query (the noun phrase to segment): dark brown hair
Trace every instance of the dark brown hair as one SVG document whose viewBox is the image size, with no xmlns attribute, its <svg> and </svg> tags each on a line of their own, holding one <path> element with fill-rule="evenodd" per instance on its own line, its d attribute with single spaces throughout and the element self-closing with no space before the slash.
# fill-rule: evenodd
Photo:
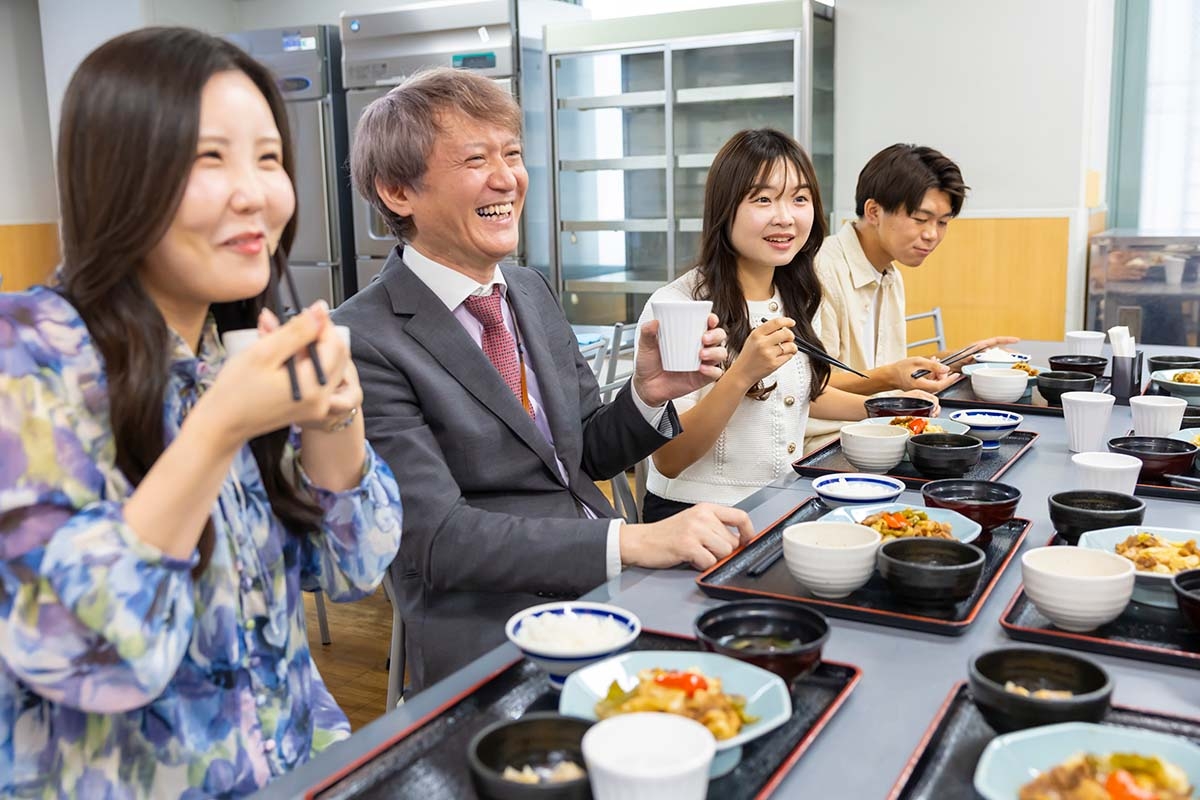
<svg viewBox="0 0 1200 800">
<path fill-rule="evenodd" d="M 377 181 L 388 187 L 420 188 L 436 138 L 444 132 L 442 115 L 455 112 L 475 121 L 495 123 L 520 138 L 522 131 L 521 111 L 514 98 L 491 79 L 449 67 L 438 67 L 417 72 L 365 108 L 357 124 L 350 161 L 354 187 L 383 217 L 392 233 L 401 241 L 411 240 L 417 229 L 412 218 L 399 216 L 385 204 L 375 188 Z"/>
<path fill-rule="evenodd" d="M 214 74 L 235 69 L 245 73 L 264 95 L 281 136 L 283 167 L 292 178 L 294 165 L 285 109 L 270 72 L 231 43 L 185 28 L 144 28 L 114 38 L 93 51 L 77 68 L 65 93 L 59 135 L 57 170 L 62 219 L 63 263 L 60 274 L 63 294 L 77 308 L 104 361 L 117 466 L 134 487 L 141 482 L 165 448 L 163 409 L 171 359 L 169 331 L 162 314 L 141 285 L 137 272 L 149 252 L 166 235 L 182 199 L 196 157 L 202 89 Z M 296 490 L 283 473 L 281 458 L 289 431 L 283 429 L 254 438 L 250 443 L 274 513 L 294 534 L 317 529 L 321 517 L 318 507 Z M 211 306 L 220 331 L 252 327 L 283 272 L 295 229 L 295 215 L 287 225 L 272 260 L 270 284 L 260 296 Z M 205 568 L 214 542 L 210 518 L 198 544 L 202 559 L 196 573 Z"/>
<path fill-rule="evenodd" d="M 794 333 L 811 346 L 822 349 L 811 323 L 821 301 L 821 289 L 813 268 L 813 261 L 826 233 L 824 212 L 814 167 L 808 155 L 793 138 L 778 130 L 765 128 L 740 131 L 725 143 L 714 159 L 707 176 L 705 192 L 698 281 L 694 294 L 697 299 L 712 299 L 714 312 L 727 333 L 730 362 L 737 355 L 751 331 L 748 309 L 737 275 L 738 254 L 732 242 L 732 226 L 739 207 L 756 185 L 761 185 L 782 158 L 802 183 L 810 187 L 813 204 L 813 224 L 807 239 L 791 262 L 775 269 L 773 281 L 782 299 L 784 313 L 796 320 Z M 809 399 L 816 400 L 828 383 L 830 372 L 829 364 L 810 358 L 813 376 Z M 776 386 L 764 386 L 761 381 L 746 394 L 756 399 L 766 399 Z"/>
<path fill-rule="evenodd" d="M 960 169 L 953 161 L 938 151 L 928 147 L 905 144 L 895 144 L 881 151 L 871 158 L 859 175 L 856 190 L 856 215 L 861 219 L 865 213 L 865 202 L 873 198 L 888 214 L 902 210 L 910 214 L 918 209 L 928 189 L 936 189 L 944 192 L 949 196 L 953 217 L 960 213 L 969 187 L 964 183 Z"/>
</svg>

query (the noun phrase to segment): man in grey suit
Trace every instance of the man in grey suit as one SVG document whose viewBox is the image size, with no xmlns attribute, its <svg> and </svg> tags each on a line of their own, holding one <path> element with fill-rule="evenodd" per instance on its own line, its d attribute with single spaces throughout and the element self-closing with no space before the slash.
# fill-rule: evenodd
<svg viewBox="0 0 1200 800">
<path fill-rule="evenodd" d="M 656 322 L 643 327 L 635 375 L 610 405 L 601 405 L 596 380 L 547 281 L 535 270 L 497 264 L 517 246 L 518 222 L 528 182 L 521 154 L 521 115 L 513 99 L 492 81 L 463 71 L 440 69 L 416 75 L 367 108 L 359 122 L 351 161 L 355 186 L 383 216 L 400 242 L 378 279 L 341 306 L 333 317 L 353 330 L 353 353 L 363 387 L 367 436 L 396 474 L 405 508 L 405 529 L 397 562 L 412 692 L 425 688 L 504 640 L 503 623 L 514 612 L 549 598 L 576 597 L 620 573 L 623 566 L 669 567 L 684 563 L 707 568 L 754 533 L 742 511 L 705 504 L 654 525 L 624 525 L 593 481 L 612 477 L 655 450 L 680 430 L 670 401 L 720 376 L 725 335 L 711 317 L 698 373 L 666 373 L 658 356 Z"/>
</svg>

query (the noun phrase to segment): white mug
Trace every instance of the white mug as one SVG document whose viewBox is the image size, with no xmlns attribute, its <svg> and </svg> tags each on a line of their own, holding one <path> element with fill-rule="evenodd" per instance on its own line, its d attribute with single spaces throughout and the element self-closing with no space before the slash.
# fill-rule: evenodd
<svg viewBox="0 0 1200 800">
<path fill-rule="evenodd" d="M 1081 489 L 1111 491 L 1132 495 L 1136 487 L 1142 466 L 1141 460 L 1131 455 L 1107 452 L 1083 452 L 1072 455 L 1072 462 L 1075 467 L 1077 487 Z"/>
<path fill-rule="evenodd" d="M 226 354 L 226 358 L 231 358 L 252 346 L 260 337 L 258 328 L 247 328 L 227 331 L 222 334 L 222 341 Z M 335 331 L 349 348 L 351 341 L 351 334 L 349 326 L 335 325 Z"/>
<path fill-rule="evenodd" d="M 1188 404 L 1184 398 L 1161 396 L 1136 396 L 1130 398 L 1129 403 L 1132 415 L 1134 434 L 1138 436 L 1165 437 L 1179 430 Z"/>
<path fill-rule="evenodd" d="M 700 368 L 700 354 L 703 334 L 708 330 L 708 319 L 712 306 L 712 301 L 682 301 L 655 301 L 651 302 L 654 318 L 659 321 L 658 338 L 662 367 L 665 371 L 694 372 Z"/>
<path fill-rule="evenodd" d="M 1106 336 L 1105 332 L 1093 331 L 1070 331 L 1064 336 L 1068 354 L 1073 355 L 1091 355 L 1098 356 L 1102 355 L 1103 346 Z"/>
<path fill-rule="evenodd" d="M 708 792 L 709 768 L 715 754 L 715 739 L 705 726 L 689 718 L 669 713 L 640 712 L 614 716 L 596 723 L 583 736 L 581 747 L 595 800 L 702 800 Z"/>
</svg>

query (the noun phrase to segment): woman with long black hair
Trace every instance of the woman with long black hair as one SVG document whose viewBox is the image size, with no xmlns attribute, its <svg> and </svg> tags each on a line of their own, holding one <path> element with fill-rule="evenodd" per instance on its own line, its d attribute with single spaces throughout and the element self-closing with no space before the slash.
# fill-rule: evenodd
<svg viewBox="0 0 1200 800">
<path fill-rule="evenodd" d="M 812 160 L 794 139 L 775 129 L 744 130 L 733 136 L 716 155 L 707 177 L 699 264 L 652 295 L 639 324 L 652 320 L 654 300 L 711 300 L 720 324 L 728 333 L 729 364 L 719 381 L 675 402 L 684 431 L 652 455 L 643 514 L 649 523 L 701 501 L 734 504 L 789 471 L 791 462 L 799 458 L 807 416 L 857 421 L 865 416 L 864 397 L 829 387 L 830 365 L 798 354 L 797 337 L 815 349 L 822 346 L 812 324 L 822 293 L 812 263 L 825 235 L 824 212 Z"/>
<path fill-rule="evenodd" d="M 401 513 L 397 484 L 364 440 L 359 379 L 322 303 L 282 325 L 266 306 L 283 274 L 294 230 L 293 160 L 284 105 L 267 70 L 226 41 L 186 29 L 143 29 L 110 40 L 79 66 L 64 97 L 58 159 L 64 257 L 56 286 L 0 296 L 0 797 L 224 797 L 248 794 L 350 732 L 308 653 L 301 588 L 321 588 L 334 600 L 354 599 L 375 590 L 399 546 Z M 244 352 L 228 358 L 219 338 L 224 331 L 257 327 L 261 338 Z"/>
</svg>

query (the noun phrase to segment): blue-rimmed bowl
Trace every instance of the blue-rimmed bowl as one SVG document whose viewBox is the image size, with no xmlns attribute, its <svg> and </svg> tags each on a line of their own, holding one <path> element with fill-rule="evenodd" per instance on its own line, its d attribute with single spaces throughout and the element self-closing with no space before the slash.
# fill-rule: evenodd
<svg viewBox="0 0 1200 800">
<path fill-rule="evenodd" d="M 639 671 L 657 668 L 670 671 L 698 668 L 705 676 L 721 679 L 723 693 L 745 697 L 747 714 L 759 718 L 755 722 L 744 725 L 735 737 L 716 741 L 716 754 L 709 772 L 712 777 L 718 777 L 732 770 L 740 760 L 743 746 L 784 724 L 792 715 L 791 695 L 783 678 L 762 668 L 715 653 L 691 651 L 635 651 L 613 657 L 574 672 L 568 678 L 560 696 L 558 713 L 588 719 L 597 719 L 595 705 L 606 697 L 614 681 L 625 692 L 637 687 Z"/>
<path fill-rule="evenodd" d="M 520 649 L 523 654 L 546 672 L 553 688 L 561 690 L 568 675 L 577 670 L 622 652 L 636 640 L 641 631 L 640 619 L 631 612 L 613 605 L 581 601 L 561 601 L 532 606 L 514 614 L 506 623 L 505 630 L 508 639 Z M 521 639 L 521 629 L 529 620 L 546 614 L 555 616 L 606 617 L 614 620 L 625 629 L 626 635 L 620 642 L 586 647 L 565 646 L 559 647 L 532 644 Z"/>
<path fill-rule="evenodd" d="M 974 774 L 974 788 L 984 800 L 1013 800 L 1018 797 L 1020 788 L 1037 776 L 1079 753 L 1137 753 L 1156 757 L 1170 762 L 1182 769 L 1192 786 L 1200 782 L 1200 747 L 1183 737 L 1134 728 L 1079 722 L 1072 722 L 1034 728 L 998 736 L 989 743 L 979 761 Z"/>
<path fill-rule="evenodd" d="M 1087 531 L 1080 535 L 1077 547 L 1100 550 L 1114 554 L 1117 546 L 1129 537 L 1141 533 L 1153 534 L 1173 542 L 1183 542 L 1200 539 L 1200 531 L 1185 529 L 1139 525 L 1129 525 Z M 1176 603 L 1172 582 L 1173 575 L 1136 570 L 1132 599 L 1142 604 L 1165 608 L 1175 608 Z"/>
<path fill-rule="evenodd" d="M 979 536 L 982 529 L 980 524 L 952 510 L 941 508 L 927 507 L 919 503 L 910 503 L 895 502 L 862 506 L 848 506 L 835 509 L 821 517 L 821 522 L 849 522 L 857 524 L 874 514 L 884 512 L 898 512 L 907 509 L 924 512 L 934 521 L 951 524 L 951 535 L 960 542 L 967 543 L 973 542 Z"/>
<path fill-rule="evenodd" d="M 983 451 L 994 451 L 999 449 L 999 441 L 1015 430 L 1023 422 L 1023 416 L 1010 411 L 995 409 L 965 409 L 950 413 L 949 419 L 968 425 L 970 429 L 969 434 L 983 441 Z"/>
<path fill-rule="evenodd" d="M 867 473 L 837 473 L 818 477 L 812 481 L 813 488 L 823 503 L 832 509 L 843 506 L 868 505 L 891 501 L 899 497 L 906 487 L 902 481 L 886 476 Z"/>
</svg>

